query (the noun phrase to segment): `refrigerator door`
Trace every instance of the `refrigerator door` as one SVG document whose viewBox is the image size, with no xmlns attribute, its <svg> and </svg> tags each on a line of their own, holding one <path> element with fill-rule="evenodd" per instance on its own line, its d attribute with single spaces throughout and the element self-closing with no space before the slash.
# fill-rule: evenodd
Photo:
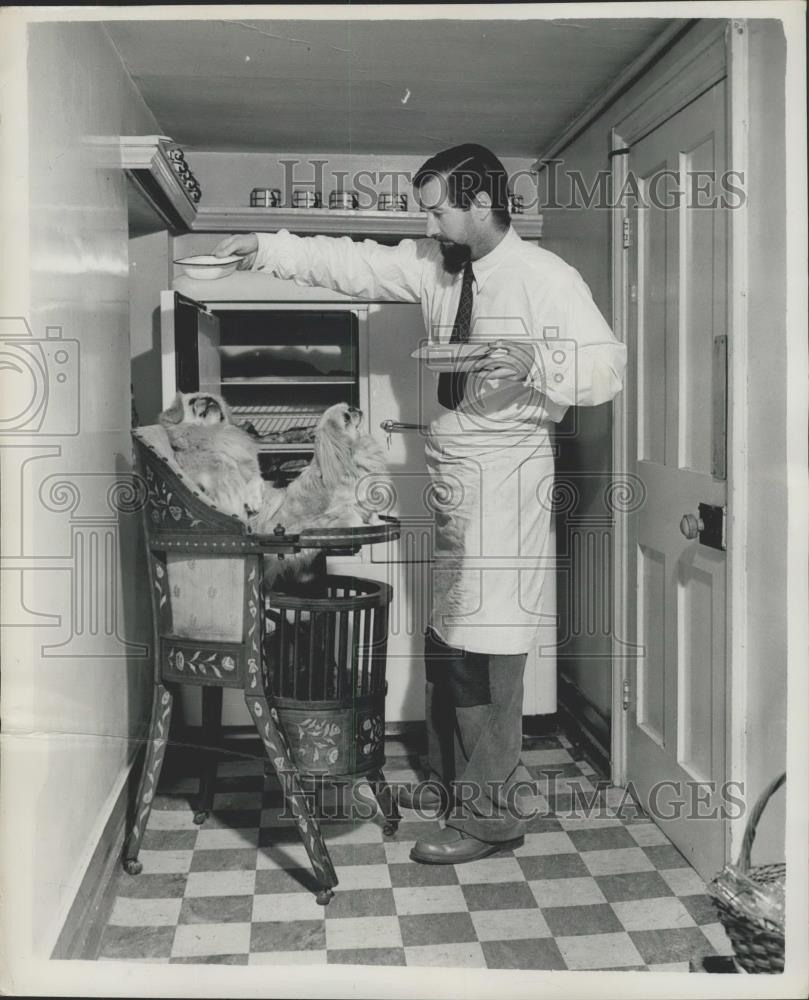
<svg viewBox="0 0 809 1000">
<path fill-rule="evenodd" d="M 198 302 L 175 291 L 162 291 L 160 304 L 161 312 L 162 400 L 164 409 L 171 405 L 177 391 L 185 392 L 206 391 L 217 395 L 221 394 L 220 335 L 219 319 Z"/>
</svg>

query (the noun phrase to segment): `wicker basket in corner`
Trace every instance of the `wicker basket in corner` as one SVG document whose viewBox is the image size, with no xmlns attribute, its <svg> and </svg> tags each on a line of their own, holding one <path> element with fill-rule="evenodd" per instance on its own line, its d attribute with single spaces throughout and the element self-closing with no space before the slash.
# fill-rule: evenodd
<svg viewBox="0 0 809 1000">
<path fill-rule="evenodd" d="M 734 866 L 726 866 L 709 885 L 708 889 L 721 922 L 732 943 L 737 964 L 748 973 L 782 973 L 784 969 L 785 939 L 784 932 L 740 901 L 722 890 L 726 875 Z M 786 880 L 786 866 L 782 863 L 770 864 L 750 867 L 750 856 L 758 822 L 771 796 L 785 783 L 786 774 L 782 774 L 766 787 L 753 808 L 747 823 L 736 870 L 761 885 Z"/>
</svg>

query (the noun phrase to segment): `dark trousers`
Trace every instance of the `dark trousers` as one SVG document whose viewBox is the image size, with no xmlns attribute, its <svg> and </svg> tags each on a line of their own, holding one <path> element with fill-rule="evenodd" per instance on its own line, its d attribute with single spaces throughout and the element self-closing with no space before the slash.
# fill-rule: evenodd
<svg viewBox="0 0 809 1000">
<path fill-rule="evenodd" d="M 522 732 L 523 678 L 527 654 L 505 655 L 470 652 L 448 646 L 431 629 L 425 634 L 426 712 L 429 778 L 440 783 L 450 791 L 452 804 L 446 824 L 487 842 L 505 841 L 524 834 L 527 821 L 520 815 L 515 773 L 520 762 Z"/>
</svg>

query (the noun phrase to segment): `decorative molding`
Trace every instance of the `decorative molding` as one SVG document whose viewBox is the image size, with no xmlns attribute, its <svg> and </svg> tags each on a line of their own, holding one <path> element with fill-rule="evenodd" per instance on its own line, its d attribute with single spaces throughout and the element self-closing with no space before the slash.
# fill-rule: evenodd
<svg viewBox="0 0 809 1000">
<path fill-rule="evenodd" d="M 613 783 L 621 784 L 611 772 L 610 755 L 611 725 L 609 717 L 585 695 L 577 685 L 560 674 L 558 678 L 558 705 L 559 713 L 565 723 L 564 727 L 571 736 L 584 745 L 587 751 L 594 759 L 594 763 L 600 772 L 610 777 Z"/>
<path fill-rule="evenodd" d="M 147 202 L 175 234 L 191 228 L 197 212 L 195 205 L 173 168 L 164 146 L 169 140 L 164 137 L 150 136 L 121 136 L 120 141 L 121 165 Z"/>
<path fill-rule="evenodd" d="M 746 786 L 747 776 L 748 658 L 747 641 L 748 605 L 748 491 L 750 486 L 747 450 L 749 409 L 748 398 L 748 308 L 749 259 L 748 208 L 746 202 L 730 213 L 729 253 L 728 378 L 727 499 L 728 511 L 726 648 L 728 657 L 729 689 L 726 754 L 728 779 Z M 749 31 L 747 21 L 736 19 L 729 24 L 727 39 L 729 72 L 728 103 L 728 162 L 748 179 L 750 160 L 749 150 L 750 102 Z M 744 833 L 746 817 L 728 820 L 728 840 L 726 844 L 726 859 L 738 857 Z"/>
<path fill-rule="evenodd" d="M 627 721 L 623 706 L 624 683 L 633 661 L 620 654 L 619 638 L 629 639 L 629 586 L 625 555 L 629 549 L 629 514 L 625 511 L 616 511 L 613 521 L 613 539 L 614 553 L 612 581 L 613 592 L 612 655 L 612 723 L 610 737 L 610 754 L 613 781 L 620 786 L 625 783 L 627 766 Z M 623 221 L 630 216 L 624 206 L 612 209 L 611 229 L 612 330 L 621 343 L 627 344 L 628 324 L 628 289 L 627 252 L 623 247 Z M 630 420 L 623 392 L 613 407 L 612 477 L 626 477 L 629 451 L 629 434 Z M 611 159 L 612 191 L 622 191 L 628 173 L 628 157 L 616 156 Z M 611 134 L 612 150 L 627 148 L 623 136 L 614 128 Z"/>
<path fill-rule="evenodd" d="M 664 74 L 654 81 L 652 89 L 643 91 L 632 110 L 623 116 L 615 127 L 625 147 L 639 141 L 669 118 L 726 76 L 727 66 L 725 35 L 725 21 L 721 21 L 693 44 Z"/>
<path fill-rule="evenodd" d="M 188 230 L 194 233 L 275 232 L 284 229 L 298 235 L 332 235 L 391 240 L 424 237 L 427 214 L 420 212 L 395 212 L 359 209 L 355 210 L 255 208 L 225 206 L 199 207 Z M 512 225 L 520 236 L 527 239 L 542 239 L 543 215 L 530 213 L 522 215 L 512 215 Z"/>
<path fill-rule="evenodd" d="M 134 797 L 134 789 L 141 766 L 143 753 L 141 749 L 134 757 L 120 788 L 96 846 L 50 956 L 51 960 L 96 960 L 102 931 L 107 923 L 114 901 L 112 890 L 115 871 L 119 863 L 126 831 L 126 820 L 130 802 Z"/>
<path fill-rule="evenodd" d="M 672 22 L 651 44 L 646 47 L 641 55 L 621 71 L 612 83 L 582 112 L 569 125 L 538 157 L 531 168 L 538 172 L 547 161 L 551 160 L 564 150 L 624 93 L 661 57 L 662 53 L 695 24 L 681 18 Z"/>
</svg>

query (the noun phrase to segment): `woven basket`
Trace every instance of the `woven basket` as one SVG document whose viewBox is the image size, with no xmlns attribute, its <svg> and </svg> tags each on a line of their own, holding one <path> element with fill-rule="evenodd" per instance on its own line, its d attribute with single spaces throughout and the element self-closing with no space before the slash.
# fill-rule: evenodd
<svg viewBox="0 0 809 1000">
<path fill-rule="evenodd" d="M 747 973 L 782 973 L 784 968 L 785 939 L 783 930 L 754 910 L 748 903 L 728 893 L 727 883 L 734 873 L 741 873 L 760 885 L 786 881 L 786 865 L 781 863 L 750 867 L 750 856 L 758 822 L 771 796 L 785 783 L 786 774 L 782 774 L 767 786 L 756 803 L 747 822 L 738 862 L 735 867 L 728 865 L 713 879 L 708 888 L 720 921 L 732 943 L 736 961 Z"/>
</svg>

